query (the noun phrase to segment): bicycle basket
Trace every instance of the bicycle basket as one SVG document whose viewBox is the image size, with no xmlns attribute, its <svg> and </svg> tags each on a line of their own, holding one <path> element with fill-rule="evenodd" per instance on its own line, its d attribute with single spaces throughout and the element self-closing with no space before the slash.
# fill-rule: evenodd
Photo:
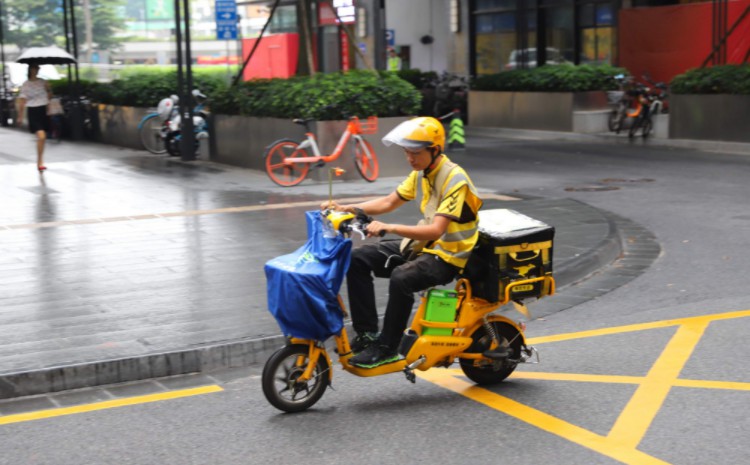
<svg viewBox="0 0 750 465">
<path fill-rule="evenodd" d="M 355 123 L 359 133 L 364 134 L 376 134 L 378 130 L 378 118 L 375 116 L 369 116 L 365 121 L 357 120 Z"/>
<path fill-rule="evenodd" d="M 616 104 L 620 102 L 624 95 L 624 91 L 607 91 L 607 95 L 608 101 L 611 104 Z"/>
</svg>

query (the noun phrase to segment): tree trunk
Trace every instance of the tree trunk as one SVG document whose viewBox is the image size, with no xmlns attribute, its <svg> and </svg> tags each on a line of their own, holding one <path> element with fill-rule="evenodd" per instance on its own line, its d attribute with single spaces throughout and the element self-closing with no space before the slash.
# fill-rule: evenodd
<svg viewBox="0 0 750 465">
<path fill-rule="evenodd" d="M 299 36 L 300 46 L 297 75 L 315 75 L 315 65 L 313 51 L 310 14 L 310 0 L 299 0 L 298 5 L 298 23 L 300 32 Z"/>
</svg>

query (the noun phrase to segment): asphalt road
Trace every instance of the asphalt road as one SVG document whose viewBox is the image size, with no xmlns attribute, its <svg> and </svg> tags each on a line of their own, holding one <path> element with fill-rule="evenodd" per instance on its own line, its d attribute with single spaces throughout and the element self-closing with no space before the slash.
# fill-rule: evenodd
<svg viewBox="0 0 750 465">
<path fill-rule="evenodd" d="M 464 154 L 451 157 L 466 167 L 476 184 L 510 194 L 556 198 L 573 198 L 632 220 L 653 231 L 662 247 L 662 256 L 629 284 L 563 312 L 529 322 L 527 335 L 541 352 L 542 364 L 522 366 L 510 380 L 490 389 L 474 388 L 455 370 L 434 369 L 423 374 L 413 386 L 399 374 L 362 380 L 336 369 L 333 387 L 311 411 L 296 415 L 281 414 L 266 403 L 260 390 L 259 366 L 214 377 L 185 377 L 160 382 L 154 395 L 154 382 L 119 387 L 120 398 L 96 389 L 68 394 L 69 410 L 0 417 L 0 464 L 197 464 L 276 463 L 365 464 L 410 463 L 453 464 L 493 463 L 577 465 L 617 464 L 732 465 L 748 462 L 747 432 L 750 428 L 750 350 L 744 339 L 750 330 L 750 295 L 747 272 L 750 255 L 750 214 L 748 210 L 750 157 L 645 146 L 614 140 L 609 143 L 484 139 Z M 179 390 L 208 384 L 207 392 Z"/>
</svg>

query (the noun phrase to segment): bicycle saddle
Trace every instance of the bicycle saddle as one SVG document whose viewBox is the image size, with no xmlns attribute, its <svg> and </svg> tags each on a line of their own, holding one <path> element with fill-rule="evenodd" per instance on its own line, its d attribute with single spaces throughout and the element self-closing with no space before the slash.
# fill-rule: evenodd
<svg viewBox="0 0 750 465">
<path fill-rule="evenodd" d="M 291 120 L 294 122 L 292 123 L 298 124 L 305 125 L 310 122 L 316 120 L 313 118 L 309 118 L 303 119 L 298 118 Z"/>
</svg>

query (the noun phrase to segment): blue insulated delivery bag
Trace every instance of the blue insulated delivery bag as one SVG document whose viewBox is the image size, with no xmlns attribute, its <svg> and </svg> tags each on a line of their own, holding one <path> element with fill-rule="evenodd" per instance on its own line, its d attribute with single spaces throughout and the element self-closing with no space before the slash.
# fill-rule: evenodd
<svg viewBox="0 0 750 465">
<path fill-rule="evenodd" d="M 307 339 L 324 340 L 331 336 L 340 332 L 343 326 L 343 313 L 339 305 L 337 296 L 349 266 L 352 246 L 351 240 L 333 232 L 326 233 L 320 211 L 306 211 L 308 239 L 305 245 L 290 254 L 274 258 L 266 263 L 265 269 L 269 310 L 276 319 L 283 333 L 287 336 Z"/>
</svg>

